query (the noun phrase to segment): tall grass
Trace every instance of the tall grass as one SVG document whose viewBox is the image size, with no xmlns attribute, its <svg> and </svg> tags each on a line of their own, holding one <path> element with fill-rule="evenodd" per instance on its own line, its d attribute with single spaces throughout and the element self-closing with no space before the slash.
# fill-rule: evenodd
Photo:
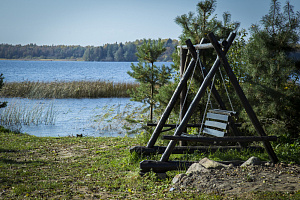
<svg viewBox="0 0 300 200">
<path fill-rule="evenodd" d="M 31 105 L 27 104 L 22 104 L 19 100 L 15 100 L 8 104 L 8 106 L 0 110 L 0 125 L 2 125 L 11 129 L 12 130 L 17 131 L 21 130 L 23 124 L 24 125 L 35 125 L 44 124 L 46 125 L 51 124 L 55 124 L 56 114 L 56 112 L 54 108 L 53 102 L 52 102 L 48 105 L 41 103 L 36 103 Z"/>
<path fill-rule="evenodd" d="M 103 81 L 77 81 L 67 82 L 63 81 L 47 82 L 40 82 L 24 81 L 22 82 L 6 82 L 0 92 L 0 96 L 5 97 L 11 97 L 34 98 L 38 99 L 43 98 L 95 98 L 118 97 L 129 97 L 127 90 L 134 89 L 138 87 L 138 83 L 118 83 Z"/>
<path fill-rule="evenodd" d="M 95 129 L 99 132 L 114 131 L 118 131 L 119 134 L 124 133 L 128 134 L 126 135 L 134 134 L 140 131 L 140 130 L 145 123 L 145 116 L 147 116 L 148 118 L 149 113 L 145 111 L 145 106 L 133 106 L 133 105 L 129 103 L 124 106 L 124 107 L 119 104 L 114 105 L 109 107 L 110 106 L 104 106 L 99 114 L 93 117 L 93 122 L 90 126 Z"/>
</svg>

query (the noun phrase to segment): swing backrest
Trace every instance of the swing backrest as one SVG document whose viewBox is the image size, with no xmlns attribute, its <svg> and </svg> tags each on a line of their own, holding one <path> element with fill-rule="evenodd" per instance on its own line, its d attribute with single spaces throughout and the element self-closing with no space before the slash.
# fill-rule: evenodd
<svg viewBox="0 0 300 200">
<path fill-rule="evenodd" d="M 227 128 L 229 123 L 229 118 L 236 112 L 231 111 L 215 109 L 211 110 L 209 110 L 206 116 L 206 120 L 204 124 L 204 128 L 203 128 L 202 132 L 209 135 L 219 137 L 224 137 L 227 132 Z"/>
</svg>

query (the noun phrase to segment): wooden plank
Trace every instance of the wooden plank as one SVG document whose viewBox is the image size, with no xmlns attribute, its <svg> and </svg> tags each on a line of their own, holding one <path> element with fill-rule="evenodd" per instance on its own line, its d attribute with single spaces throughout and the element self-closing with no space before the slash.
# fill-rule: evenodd
<svg viewBox="0 0 300 200">
<path fill-rule="evenodd" d="M 226 121 L 227 123 L 228 119 L 229 116 L 228 115 L 224 115 L 212 113 L 207 113 L 207 116 L 206 117 L 210 119 L 213 119 L 222 121 Z"/>
<path fill-rule="evenodd" d="M 183 161 L 173 161 L 165 162 L 149 160 L 145 160 L 141 162 L 140 163 L 140 167 L 141 171 L 139 171 L 143 174 L 152 171 L 156 173 L 164 173 L 168 171 L 175 170 L 186 170 L 195 162 Z"/>
<path fill-rule="evenodd" d="M 274 136 L 244 136 L 226 137 L 193 137 L 175 136 L 163 136 L 163 139 L 174 140 L 181 140 L 199 142 L 222 142 L 220 141 L 227 142 L 245 142 L 262 141 L 276 141 L 278 137 Z"/>
<path fill-rule="evenodd" d="M 206 43 L 204 44 L 197 44 L 192 46 L 196 47 L 194 48 L 198 50 L 199 49 L 200 51 L 200 49 L 204 50 L 205 49 L 209 49 L 214 48 L 212 44 L 210 43 Z M 188 49 L 188 46 L 187 45 L 183 45 L 181 46 L 177 46 L 177 48 L 186 49 Z M 219 42 L 220 45 L 222 42 Z"/>
<path fill-rule="evenodd" d="M 218 122 L 216 121 L 212 121 L 206 120 L 205 122 L 205 126 L 215 127 L 216 128 L 223 129 L 223 130 L 227 128 L 227 123 Z"/>
<path fill-rule="evenodd" d="M 170 127 L 175 128 L 179 125 L 177 124 L 164 124 L 163 127 Z M 187 124 L 186 128 L 187 127 L 201 127 L 201 123 L 199 124 Z M 147 123 L 147 126 L 157 126 L 157 124 L 153 123 Z"/>
<path fill-rule="evenodd" d="M 202 132 L 206 134 L 212 135 L 218 137 L 224 137 L 225 133 L 222 131 L 220 131 L 208 128 L 205 127 Z"/>
<path fill-rule="evenodd" d="M 229 115 L 229 116 L 236 115 L 236 112 L 234 111 L 225 110 L 217 109 L 212 109 L 210 110 L 209 111 L 209 112 L 218 114 Z"/>
</svg>

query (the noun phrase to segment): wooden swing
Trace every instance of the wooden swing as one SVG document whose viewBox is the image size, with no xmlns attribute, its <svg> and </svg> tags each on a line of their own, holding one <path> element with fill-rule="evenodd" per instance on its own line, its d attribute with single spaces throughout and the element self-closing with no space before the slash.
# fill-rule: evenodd
<svg viewBox="0 0 300 200">
<path fill-rule="evenodd" d="M 274 136 L 267 136 L 260 124 L 255 114 L 239 84 L 225 56 L 235 37 L 235 33 L 231 33 L 227 40 L 224 41 L 220 44 L 216 39 L 213 33 L 208 34 L 211 44 L 203 44 L 203 39 L 199 45 L 193 46 L 190 40 L 186 41 L 186 49 L 181 47 L 181 66 L 183 66 L 184 61 L 186 59 L 187 48 L 192 55 L 192 59 L 189 65 L 186 69 L 177 87 L 153 133 L 146 147 L 135 147 L 131 149 L 131 152 L 146 153 L 146 152 L 159 153 L 164 152 L 160 160 L 161 161 L 151 161 L 147 160 L 140 163 L 141 172 L 143 173 L 152 170 L 157 173 L 187 167 L 191 164 L 190 162 L 172 161 L 168 161 L 170 154 L 180 150 L 180 147 L 176 147 L 176 143 L 179 141 L 191 141 L 211 143 L 215 144 L 219 142 L 237 142 L 262 141 L 267 152 L 272 162 L 277 163 L 278 159 L 271 146 L 269 141 L 273 141 L 278 138 Z M 205 77 L 194 99 L 187 110 L 181 109 L 181 114 L 182 118 L 180 124 L 174 128 L 176 128 L 173 136 L 163 136 L 163 139 L 171 140 L 167 147 L 155 147 L 154 145 L 156 141 L 166 124 L 165 124 L 180 94 L 185 92 L 186 85 L 195 65 L 196 65 L 197 55 L 195 48 L 200 49 L 214 48 L 218 56 L 214 64 L 211 68 L 209 72 L 203 69 Z M 227 74 L 227 75 L 248 115 L 259 136 L 241 136 L 236 127 L 236 125 L 232 120 L 232 116 L 236 114 L 234 111 L 228 111 L 212 82 L 216 72 L 222 62 L 222 64 Z M 202 132 L 208 136 L 195 137 L 185 136 L 182 135 L 186 128 L 186 127 L 191 126 L 188 123 L 197 105 L 203 96 L 206 90 L 210 85 L 210 91 L 213 95 L 218 103 L 221 109 L 211 109 L 207 112 L 205 122 L 200 124 L 200 131 L 204 127 Z M 244 147 L 222 146 L 210 146 L 202 148 L 196 147 L 193 149 L 199 151 L 203 150 L 232 149 Z M 227 132 L 228 128 L 232 129 L 233 135 L 228 137 Z M 186 148 L 182 147 L 181 153 L 185 150 L 193 148 L 189 147 Z"/>
</svg>

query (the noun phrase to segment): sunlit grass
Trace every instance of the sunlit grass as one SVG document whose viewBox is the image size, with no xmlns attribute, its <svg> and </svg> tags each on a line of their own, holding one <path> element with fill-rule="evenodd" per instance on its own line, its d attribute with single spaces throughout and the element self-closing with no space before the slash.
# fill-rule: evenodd
<svg viewBox="0 0 300 200">
<path fill-rule="evenodd" d="M 226 197 L 219 194 L 203 194 L 192 188 L 187 188 L 181 191 L 169 191 L 173 187 L 172 178 L 179 173 L 185 173 L 185 170 L 181 171 L 173 171 L 167 172 L 168 178 L 162 180 L 157 178 L 153 172 L 148 173 L 142 177 L 139 174 L 139 162 L 142 160 L 155 160 L 159 159 L 160 155 L 147 156 L 143 157 L 139 155 L 129 153 L 129 148 L 133 146 L 145 145 L 136 138 L 122 137 L 84 137 L 80 138 L 72 137 L 62 137 L 58 138 L 48 137 L 37 137 L 24 134 L 18 134 L 12 133 L 0 127 L 0 175 L 1 179 L 0 184 L 0 199 L 223 199 Z M 242 199 L 299 199 L 299 192 L 294 194 L 271 192 L 262 192 L 258 193 L 246 193 L 248 197 Z M 190 160 L 197 161 L 205 156 L 208 156 L 217 160 L 226 157 L 239 157 L 247 152 L 233 152 L 204 155 L 191 155 Z M 261 153 L 259 157 L 264 157 L 267 153 Z M 227 197 L 226 199 L 240 199 Z M 287 151 L 284 148 L 280 151 Z"/>
<path fill-rule="evenodd" d="M 67 82 L 63 81 L 47 82 L 40 82 L 25 81 L 21 82 L 6 82 L 3 87 L 0 93 L 0 96 L 5 97 L 11 97 L 34 98 L 38 99 L 43 98 L 95 98 L 118 97 L 129 97 L 127 91 L 134 89 L 138 87 L 138 83 L 117 83 L 105 81 L 77 81 Z"/>
</svg>

